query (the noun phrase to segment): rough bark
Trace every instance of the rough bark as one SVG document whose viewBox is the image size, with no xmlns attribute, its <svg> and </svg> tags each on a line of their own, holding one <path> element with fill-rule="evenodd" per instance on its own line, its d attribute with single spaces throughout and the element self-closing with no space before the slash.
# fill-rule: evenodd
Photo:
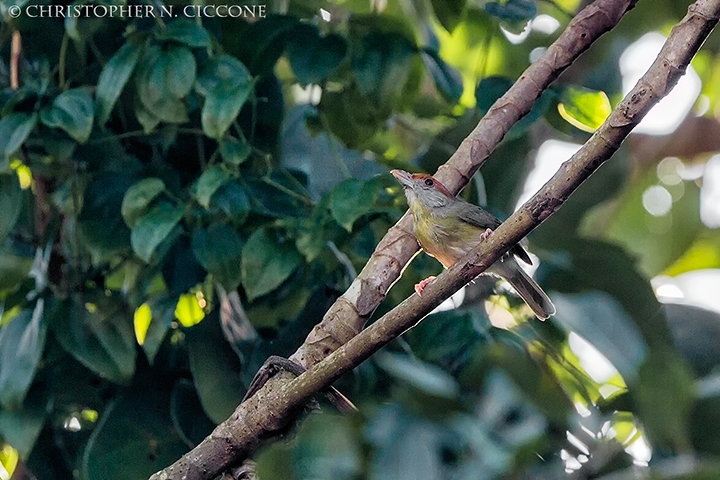
<svg viewBox="0 0 720 480">
<path fill-rule="evenodd" d="M 443 273 L 427 287 L 422 297 L 414 294 L 361 333 L 356 334 L 400 273 L 401 269 L 417 248 L 406 217 L 400 221 L 383 240 L 363 272 L 373 272 L 354 284 L 323 321 L 347 324 L 342 315 L 365 317 L 337 332 L 332 329 L 321 335 L 325 328 L 313 330 L 319 337 L 305 342 L 323 344 L 320 357 L 334 349 L 320 338 L 329 335 L 340 347 L 318 362 L 313 355 L 303 358 L 309 370 L 295 380 L 281 374 L 272 379 L 199 445 L 173 465 L 152 476 L 150 480 L 185 479 L 210 479 L 251 453 L 260 442 L 288 423 L 293 416 L 311 397 L 331 384 L 419 321 L 441 302 L 484 270 L 561 206 L 573 192 L 617 150 L 624 139 L 650 109 L 671 90 L 720 17 L 720 0 L 699 0 L 688 9 L 688 14 L 673 30 L 653 65 L 581 150 L 565 163 L 548 183 L 470 254 Z M 512 88 L 493 108 L 463 144 L 438 174 L 454 192 L 462 187 L 516 120 L 529 111 L 532 102 L 560 72 L 548 68 L 570 47 L 548 49 L 549 58 L 533 70 L 534 65 L 518 81 L 522 88 Z M 634 2 L 601 1 L 588 7 L 592 12 L 581 14 L 567 27 L 578 35 L 574 42 L 579 43 L 612 27 L 607 10 L 622 4 L 626 7 L 615 17 L 615 23 Z M 557 62 L 560 70 L 568 65 L 573 56 Z M 597 22 L 606 25 L 605 30 L 592 28 Z M 544 72 L 543 80 L 536 78 Z"/>
</svg>

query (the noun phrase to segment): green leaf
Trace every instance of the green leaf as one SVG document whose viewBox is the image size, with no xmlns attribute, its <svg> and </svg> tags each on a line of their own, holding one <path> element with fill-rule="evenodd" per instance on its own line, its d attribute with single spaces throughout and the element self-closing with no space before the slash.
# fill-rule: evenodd
<svg viewBox="0 0 720 480">
<path fill-rule="evenodd" d="M 134 374 L 136 352 L 132 316 L 118 295 L 107 296 L 102 292 L 92 291 L 86 293 L 83 300 L 76 298 L 54 302 L 49 317 L 54 334 L 64 349 L 82 364 L 102 377 L 114 382 L 124 384 L 129 382 Z"/>
<path fill-rule="evenodd" d="M 149 264 L 154 257 L 158 248 L 164 241 L 173 236 L 174 233 L 179 233 L 176 228 L 183 217 L 185 210 L 184 206 L 180 205 L 174 205 L 168 202 L 161 202 L 144 215 L 139 218 L 131 234 L 131 244 L 134 252 L 142 259 Z"/>
<path fill-rule="evenodd" d="M 211 43 L 211 39 L 207 30 L 191 19 L 183 18 L 178 18 L 170 23 L 162 30 L 157 34 L 158 40 L 170 40 L 178 42 L 193 48 L 209 47 Z"/>
<path fill-rule="evenodd" d="M 265 227 L 255 231 L 249 238 L 242 251 L 241 270 L 242 284 L 250 301 L 272 291 L 281 285 L 302 263 L 302 258 L 290 241 L 280 242 L 274 232 Z"/>
<path fill-rule="evenodd" d="M 612 112 L 612 108 L 606 94 L 602 91 L 591 90 L 583 87 L 573 86 L 565 86 L 562 91 L 559 99 L 558 110 L 563 119 L 580 130 L 591 133 L 598 129 Z"/>
<path fill-rule="evenodd" d="M 136 45 L 132 43 L 126 43 L 118 50 L 103 68 L 99 77 L 95 97 L 95 110 L 98 121 L 101 125 L 106 123 L 109 118 L 115 104 L 137 64 L 142 49 L 141 45 Z"/>
<path fill-rule="evenodd" d="M 193 57 L 185 47 L 175 47 L 164 50 L 155 45 L 149 48 L 141 60 L 136 77 L 137 92 L 139 100 L 148 112 L 162 121 L 170 123 L 183 123 L 188 121 L 187 108 L 181 99 L 174 94 L 185 92 L 187 81 L 196 77 L 196 65 Z M 188 61 L 188 65 L 180 65 L 179 61 Z M 148 128 L 143 122 L 143 127 Z"/>
<path fill-rule="evenodd" d="M 22 206 L 23 195 L 17 174 L 13 172 L 6 174 L 0 174 L 0 245 L 3 244 L 7 236 L 13 228 L 19 216 Z"/>
<path fill-rule="evenodd" d="M 654 169 L 649 169 L 643 177 L 639 177 L 618 196 L 611 212 L 611 216 L 605 223 L 604 237 L 622 246 L 637 257 L 639 267 L 648 278 L 652 278 L 679 259 L 688 250 L 703 227 L 698 207 L 700 200 L 700 189 L 694 181 L 683 181 L 675 185 L 666 185 L 660 182 Z M 654 215 L 648 211 L 645 205 L 653 206 L 653 202 L 661 207 L 664 200 L 667 211 L 656 211 Z"/>
<path fill-rule="evenodd" d="M 606 292 L 589 291 L 576 294 L 557 294 L 552 296 L 557 308 L 556 319 L 561 323 L 584 338 L 595 346 L 615 367 L 627 382 L 632 382 L 637 379 L 639 369 L 648 353 L 648 349 L 640 331 L 631 318 L 618 302 Z"/>
<path fill-rule="evenodd" d="M 459 392 L 459 386 L 451 376 L 438 367 L 411 359 L 405 356 L 397 354 L 384 353 L 376 355 L 376 361 L 380 367 L 397 379 L 407 383 L 427 394 L 443 398 L 455 398 Z"/>
<path fill-rule="evenodd" d="M 148 477 L 180 458 L 188 448 L 173 427 L 168 408 L 170 401 L 170 388 L 160 382 L 141 386 L 110 404 L 93 430 L 85 446 L 77 474 L 81 480 L 111 479 L 120 480 L 133 480 Z"/>
<path fill-rule="evenodd" d="M 228 182 L 217 190 L 217 191 L 212 197 L 211 204 L 221 209 L 232 223 L 236 225 L 240 225 L 244 223 L 250 211 L 250 201 L 244 189 L 236 182 Z"/>
<path fill-rule="evenodd" d="M 121 214 L 123 198 L 126 192 L 133 183 L 132 179 L 121 174 L 108 172 L 104 172 L 93 176 L 83 195 L 83 205 L 78 220 L 82 235 L 90 247 L 102 251 L 114 251 L 130 246 L 130 230 L 125 223 Z"/>
<path fill-rule="evenodd" d="M 8 290 L 14 290 L 26 279 L 33 263 L 34 255 L 33 247 L 16 242 L 7 241 L 0 248 L 0 294 Z"/>
<path fill-rule="evenodd" d="M 319 29 L 315 25 L 301 24 L 293 32 L 291 40 L 287 47 L 287 53 L 292 69 L 301 85 L 306 85 L 312 83 L 319 83 L 329 77 L 344 62 L 349 46 L 344 38 L 336 34 L 331 34 L 321 37 Z"/>
<path fill-rule="evenodd" d="M 186 96 L 191 90 L 195 81 L 197 70 L 195 58 L 190 50 L 184 47 L 171 47 L 164 51 L 165 63 L 165 83 L 168 94 L 178 99 Z"/>
<path fill-rule="evenodd" d="M 217 308 L 209 314 L 208 318 L 196 325 L 186 330 L 190 369 L 204 410 L 213 422 L 220 423 L 226 420 L 232 413 L 242 400 L 246 388 L 241 379 L 242 366 L 238 357 L 222 334 Z"/>
<path fill-rule="evenodd" d="M 199 76 L 197 84 L 198 91 L 205 96 L 205 102 L 202 109 L 201 119 L 203 130 L 209 137 L 220 140 L 235 119 L 253 89 L 253 80 L 245 66 L 235 58 L 228 55 L 222 55 L 207 64 Z"/>
<path fill-rule="evenodd" d="M 484 115 L 492 106 L 513 84 L 513 80 L 507 77 L 497 76 L 492 76 L 483 79 L 476 88 L 475 95 L 476 93 L 477 107 Z M 511 129 L 506 138 L 513 139 L 518 137 L 525 133 L 530 126 L 545 115 L 554 97 L 555 93 L 548 89 L 537 99 L 530 112 L 520 119 Z"/>
<path fill-rule="evenodd" d="M 173 388 L 170 403 L 170 413 L 175 430 L 183 436 L 186 442 L 193 445 L 197 445 L 212 432 L 216 425 L 210 419 L 204 412 L 198 393 L 193 383 L 189 380 L 182 378 L 177 381 Z"/>
<path fill-rule="evenodd" d="M 349 480 L 365 477 L 362 473 L 362 456 L 360 435 L 357 424 L 350 417 L 323 413 L 308 416 L 299 427 L 292 442 L 276 442 L 270 448 L 264 449 L 257 455 L 257 470 L 258 478 L 270 478 L 276 480 L 287 480 L 300 478 L 318 480 Z M 395 477 L 373 477 L 378 478 L 397 478 Z"/>
<path fill-rule="evenodd" d="M 242 31 L 237 39 L 239 57 L 254 75 L 261 76 L 272 71 L 284 51 L 287 42 L 299 22 L 298 18 L 292 15 L 269 15 L 250 24 Z"/>
<path fill-rule="evenodd" d="M 30 392 L 23 405 L 23 409 L 12 411 L 4 409 L 0 409 L 0 434 L 5 442 L 9 444 L 18 451 L 19 458 L 25 462 L 30 455 L 46 422 L 49 410 L 49 406 L 45 402 L 32 392 Z"/>
<path fill-rule="evenodd" d="M 121 213 L 126 224 L 131 228 L 135 227 L 138 219 L 143 215 L 151 203 L 158 195 L 164 191 L 165 187 L 164 183 L 160 178 L 146 178 L 139 181 L 132 185 L 126 192 L 123 198 Z"/>
<path fill-rule="evenodd" d="M 42 110 L 40 114 L 41 121 L 48 126 L 62 129 L 75 140 L 79 143 L 85 143 L 88 139 L 92 129 L 94 118 L 94 110 L 93 101 L 89 93 L 84 88 L 78 88 L 65 91 L 56 97 L 51 108 Z"/>
<path fill-rule="evenodd" d="M 11 155 L 16 152 L 25 141 L 37 123 L 37 114 L 29 115 L 21 113 L 14 113 L 3 118 L 0 122 L 0 152 L 2 152 L 4 160 L 8 160 Z"/>
<path fill-rule="evenodd" d="M 152 365 L 163 341 L 172 324 L 175 319 L 176 298 L 168 298 L 164 293 L 158 296 L 148 300 L 151 316 L 150 324 L 147 328 L 142 346 L 150 364 Z"/>
<path fill-rule="evenodd" d="M 446 100 L 452 103 L 457 103 L 462 95 L 464 87 L 462 77 L 460 73 L 441 59 L 437 51 L 426 48 L 421 52 L 421 56 L 426 67 L 433 79 L 438 90 Z"/>
<path fill-rule="evenodd" d="M 244 243 L 235 229 L 225 224 L 217 223 L 206 229 L 202 228 L 195 231 L 192 238 L 192 248 L 198 261 L 209 272 L 214 275 L 216 280 L 229 291 L 237 288 L 240 283 L 241 277 L 240 273 L 241 257 Z"/>
<path fill-rule="evenodd" d="M 430 0 L 435 14 L 441 25 L 449 32 L 452 33 L 457 26 L 459 24 L 464 12 L 466 4 L 466 0 Z"/>
<path fill-rule="evenodd" d="M 252 148 L 248 142 L 243 139 L 239 140 L 234 138 L 226 138 L 220 142 L 219 149 L 224 162 L 235 167 L 240 165 L 248 159 L 252 151 Z"/>
<path fill-rule="evenodd" d="M 378 106 L 385 106 L 391 108 L 397 104 L 401 94 L 409 78 L 414 47 L 403 35 L 394 33 L 370 33 L 361 38 L 353 52 L 352 67 L 360 92 Z"/>
<path fill-rule="evenodd" d="M 508 1 L 498 2 L 493 1 L 485 3 L 485 9 L 489 14 L 502 20 L 511 21 L 525 21 L 534 18 L 537 14 L 537 6 L 534 0 L 506 0 Z"/>
<path fill-rule="evenodd" d="M 639 372 L 639 384 L 635 385 L 630 391 L 638 406 L 638 412 L 646 433 L 651 444 L 656 445 L 661 448 L 682 448 L 688 445 L 688 421 L 694 398 L 694 388 L 691 374 L 673 350 L 651 350 L 649 356 L 643 364 Z"/>
<path fill-rule="evenodd" d="M 44 349 L 47 327 L 47 323 L 43 320 L 44 306 L 44 300 L 39 298 L 33 310 L 27 309 L 22 311 L 0 330 L 0 404 L 4 409 L 13 410 L 20 409 L 34 376 Z"/>
<path fill-rule="evenodd" d="M 230 177 L 228 173 L 221 168 L 213 166 L 204 171 L 192 188 L 192 194 L 201 206 L 205 208 L 209 208 L 211 198 L 218 189 L 229 180 Z"/>
<path fill-rule="evenodd" d="M 370 212 L 375 202 L 377 192 L 372 183 L 367 183 L 354 179 L 348 179 L 335 187 L 331 193 L 330 209 L 333 217 L 336 221 L 348 231 L 352 231 L 352 227 L 355 221 L 360 217 Z"/>
</svg>

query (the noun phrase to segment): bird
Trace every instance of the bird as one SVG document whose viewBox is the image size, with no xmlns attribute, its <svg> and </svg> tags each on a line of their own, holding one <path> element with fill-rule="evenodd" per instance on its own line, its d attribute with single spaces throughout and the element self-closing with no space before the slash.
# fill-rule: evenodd
<svg viewBox="0 0 720 480">
<path fill-rule="evenodd" d="M 403 170 L 395 169 L 390 172 L 402 186 L 414 221 L 414 233 L 424 252 L 438 260 L 445 268 L 449 268 L 487 238 L 501 223 L 499 219 L 479 206 L 469 203 L 454 195 L 439 181 L 429 174 L 412 174 Z M 549 297 L 542 289 L 523 269 L 517 261 L 519 259 L 528 264 L 533 264 L 527 252 L 520 244 L 516 244 L 484 272 L 498 276 L 506 280 L 532 310 L 539 319 L 544 320 L 555 314 L 556 309 Z M 436 277 L 430 277 L 415 285 L 415 290 L 420 296 L 424 288 Z"/>
</svg>

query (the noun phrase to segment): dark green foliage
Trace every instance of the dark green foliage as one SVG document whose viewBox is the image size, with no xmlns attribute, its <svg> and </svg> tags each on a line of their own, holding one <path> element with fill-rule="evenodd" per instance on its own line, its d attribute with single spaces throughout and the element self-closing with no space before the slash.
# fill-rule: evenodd
<svg viewBox="0 0 720 480">
<path fill-rule="evenodd" d="M 388 169 L 435 172 L 528 65 L 531 50 L 548 46 L 552 38 L 527 23 L 545 13 L 566 26 L 578 1 L 537 2 L 533 0 L 390 2 L 379 12 L 381 2 L 290 1 L 281 15 L 269 2 L 265 19 L 159 16 L 161 5 L 179 13 L 188 2 L 151 3 L 158 16 L 4 17 L 0 69 L 0 466 L 10 468 L 18 457 L 38 479 L 143 479 L 177 459 L 233 413 L 253 375 L 269 354 L 290 356 L 364 266 L 381 238 L 406 210 L 405 200 Z M 542 259 L 535 275 L 557 304 L 558 315 L 544 324 L 529 318 L 520 300 L 484 276 L 468 287 L 461 308 L 434 313 L 336 385 L 362 409 L 358 415 L 313 414 L 301 422 L 296 434 L 263 448 L 257 456 L 260 479 L 558 479 L 570 468 L 585 478 L 635 478 L 630 455 L 623 450 L 641 435 L 653 450 L 648 476 L 697 465 L 684 478 L 718 478 L 719 416 L 717 314 L 695 306 L 660 304 L 648 278 L 720 267 L 718 233 L 703 225 L 698 209 L 704 186 L 687 176 L 665 183 L 656 161 L 631 144 L 585 183 L 558 212 L 531 235 L 529 249 Z M 629 41 L 646 32 L 648 15 L 623 19 L 624 36 L 609 34 L 535 103 L 461 195 L 505 218 L 512 212 L 542 140 L 554 138 L 582 143 L 620 97 L 616 58 Z M 441 270 L 433 259 L 420 255 L 405 270 L 374 318 L 412 294 L 412 284 Z M 718 112 L 717 53 L 709 48 L 696 59 L 708 112 Z M 594 378 L 576 337 L 582 336 L 614 365 L 610 378 Z M 665 187 L 673 200 L 668 214 L 653 216 L 642 203 L 648 187 Z M 680 19 L 676 2 L 654 1 L 653 25 L 661 30 Z M 16 30 L 22 41 L 18 87 L 10 88 L 11 37 Z M 515 45 L 505 37 L 528 27 L 528 38 Z"/>
</svg>

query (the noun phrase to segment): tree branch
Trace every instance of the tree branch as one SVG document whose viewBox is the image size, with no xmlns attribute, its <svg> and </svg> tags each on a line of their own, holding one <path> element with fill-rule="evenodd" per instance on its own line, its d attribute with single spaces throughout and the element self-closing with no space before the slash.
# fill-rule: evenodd
<svg viewBox="0 0 720 480">
<path fill-rule="evenodd" d="M 231 418 L 222 423 L 203 442 L 173 465 L 152 476 L 150 480 L 183 479 L 211 479 L 228 466 L 242 460 L 264 439 L 286 424 L 306 401 L 415 324 L 446 298 L 474 278 L 561 206 L 575 189 L 618 149 L 623 140 L 651 108 L 671 90 L 720 17 L 720 0 L 699 0 L 689 8 L 688 15 L 675 27 L 654 64 L 581 150 L 562 166 L 550 181 L 476 249 L 430 284 L 422 297 L 413 295 L 295 380 L 275 377 L 253 397 L 239 406 Z M 532 102 L 572 60 L 559 61 L 560 53 L 568 51 L 554 46 L 545 54 L 551 59 L 533 65 L 517 82 L 530 88 L 530 94 L 525 94 L 514 87 L 501 98 L 441 171 L 443 180 L 456 192 L 467 181 L 516 120 L 529 111 Z M 369 316 L 400 273 L 401 268 L 417 247 L 405 217 L 385 237 L 363 272 L 373 272 L 377 278 L 374 282 L 354 283 L 341 299 L 341 307 L 333 308 L 323 320 L 346 311 L 360 317 Z M 609 21 L 608 9 L 622 3 L 625 7 L 615 21 L 635 2 L 601 0 L 587 8 L 592 12 L 576 17 L 556 45 L 573 28 L 579 39 L 587 39 L 593 31 L 593 40 L 608 29 L 589 29 L 588 24 L 596 25 L 597 19 Z M 553 58 L 558 60 L 558 70 L 547 70 Z M 376 289 L 369 299 L 362 293 L 369 286 Z M 589 44 L 580 49 L 572 49 L 579 55 Z M 351 337 L 355 334 L 351 328 L 346 334 Z M 316 363 L 307 357 L 308 364 Z"/>
</svg>

